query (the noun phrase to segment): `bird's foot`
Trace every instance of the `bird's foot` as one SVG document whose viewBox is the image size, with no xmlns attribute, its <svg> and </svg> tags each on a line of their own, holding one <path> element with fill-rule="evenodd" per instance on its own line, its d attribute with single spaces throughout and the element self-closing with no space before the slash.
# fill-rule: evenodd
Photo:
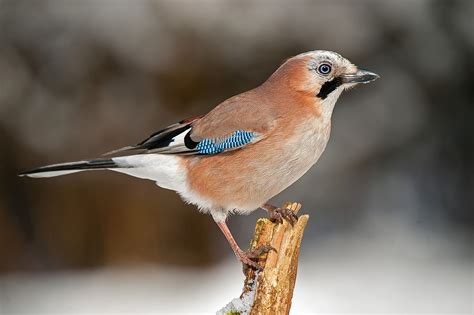
<svg viewBox="0 0 474 315">
<path fill-rule="evenodd" d="M 272 222 L 281 224 L 283 223 L 283 219 L 287 221 L 292 227 L 298 221 L 298 217 L 291 209 L 274 207 L 276 206 L 265 205 L 266 208 L 269 214 L 269 218 Z"/>
<path fill-rule="evenodd" d="M 259 266 L 257 262 L 261 259 L 261 255 L 267 253 L 271 251 L 277 252 L 275 248 L 269 245 L 262 245 L 257 248 L 248 252 L 240 251 L 236 254 L 237 258 L 243 263 L 244 267 L 244 273 L 248 267 L 252 268 L 259 271 L 263 270 L 264 269 L 260 266 Z"/>
</svg>

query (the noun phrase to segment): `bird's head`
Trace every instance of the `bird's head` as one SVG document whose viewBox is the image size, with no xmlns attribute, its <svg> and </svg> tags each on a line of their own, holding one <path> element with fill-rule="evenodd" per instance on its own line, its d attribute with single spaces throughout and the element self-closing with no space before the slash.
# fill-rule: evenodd
<svg viewBox="0 0 474 315">
<path fill-rule="evenodd" d="M 289 59 L 270 77 L 269 82 L 278 82 L 293 90 L 315 99 L 325 107 L 331 111 L 342 91 L 361 83 L 368 83 L 380 77 L 377 74 L 367 71 L 359 69 L 348 60 L 335 52 L 319 50 L 316 50 L 295 56 Z"/>
</svg>

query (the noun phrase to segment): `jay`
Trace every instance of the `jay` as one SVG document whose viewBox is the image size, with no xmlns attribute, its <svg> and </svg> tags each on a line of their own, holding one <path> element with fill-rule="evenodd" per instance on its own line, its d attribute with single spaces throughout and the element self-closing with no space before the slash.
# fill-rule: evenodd
<svg viewBox="0 0 474 315">
<path fill-rule="evenodd" d="M 44 166 L 19 174 L 31 177 L 49 177 L 89 170 L 110 170 L 157 182 L 158 186 L 176 191 L 184 201 L 196 205 L 202 212 L 209 213 L 224 234 L 238 259 L 245 265 L 258 268 L 254 260 L 257 253 L 245 252 L 238 246 L 226 224 L 226 219 L 231 213 L 247 214 L 259 208 L 267 209 L 271 219 L 281 223 L 284 218 L 292 224 L 298 219 L 291 211 L 268 205 L 268 200 L 282 191 L 304 175 L 318 160 L 325 148 L 330 136 L 331 116 L 336 102 L 342 91 L 360 83 L 366 83 L 377 79 L 379 75 L 358 68 L 339 54 L 329 51 L 316 50 L 298 55 L 287 60 L 260 86 L 225 100 L 205 115 L 180 121 L 153 134 L 140 143 L 110 152 L 122 154 L 118 157 L 102 158 Z M 259 252 L 268 251 L 272 247 L 266 246 Z M 131 155 L 123 154 L 132 151 Z"/>
</svg>

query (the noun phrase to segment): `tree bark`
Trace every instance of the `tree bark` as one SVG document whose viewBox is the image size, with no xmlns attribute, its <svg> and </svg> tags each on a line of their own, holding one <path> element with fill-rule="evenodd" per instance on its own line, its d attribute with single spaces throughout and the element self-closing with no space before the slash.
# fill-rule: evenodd
<svg viewBox="0 0 474 315">
<path fill-rule="evenodd" d="M 255 249 L 262 245 L 270 245 L 275 248 L 277 252 L 271 251 L 260 258 L 259 265 L 264 269 L 261 271 L 256 271 L 248 268 L 245 273 L 245 278 L 243 291 L 239 299 L 233 301 L 219 314 L 249 314 L 253 315 L 270 314 L 289 314 L 296 278 L 300 245 L 305 227 L 309 218 L 309 215 L 301 215 L 293 228 L 288 222 L 284 221 L 283 224 L 276 224 L 267 219 L 259 219 L 256 224 L 255 233 L 251 243 L 250 250 Z M 294 203 L 286 203 L 283 207 L 293 210 L 296 214 L 300 209 L 302 204 Z M 231 308 L 232 305 L 237 307 Z"/>
</svg>

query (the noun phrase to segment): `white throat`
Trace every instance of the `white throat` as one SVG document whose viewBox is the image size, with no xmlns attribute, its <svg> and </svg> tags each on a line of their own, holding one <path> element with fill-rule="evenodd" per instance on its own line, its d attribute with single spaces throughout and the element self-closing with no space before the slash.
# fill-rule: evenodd
<svg viewBox="0 0 474 315">
<path fill-rule="evenodd" d="M 321 102 L 322 112 L 321 118 L 322 118 L 324 122 L 330 122 L 333 110 L 336 103 L 344 88 L 341 86 L 331 93 Z"/>
</svg>

